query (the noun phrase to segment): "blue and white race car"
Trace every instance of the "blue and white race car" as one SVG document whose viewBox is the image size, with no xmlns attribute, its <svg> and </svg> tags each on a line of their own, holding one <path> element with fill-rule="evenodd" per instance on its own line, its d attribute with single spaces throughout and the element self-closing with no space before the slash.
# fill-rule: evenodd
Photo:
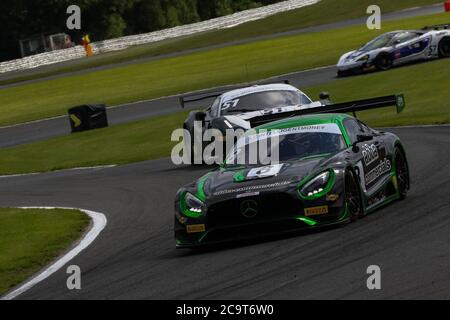
<svg viewBox="0 0 450 320">
<path fill-rule="evenodd" d="M 376 38 L 357 50 L 344 54 L 340 59 L 337 65 L 338 71 L 338 76 L 345 76 L 378 70 L 383 71 L 388 70 L 395 66 L 416 61 L 429 60 L 433 59 L 450 57 L 450 35 L 449 24 L 426 27 L 421 30 L 399 31 L 390 32 L 382 35 Z"/>
</svg>

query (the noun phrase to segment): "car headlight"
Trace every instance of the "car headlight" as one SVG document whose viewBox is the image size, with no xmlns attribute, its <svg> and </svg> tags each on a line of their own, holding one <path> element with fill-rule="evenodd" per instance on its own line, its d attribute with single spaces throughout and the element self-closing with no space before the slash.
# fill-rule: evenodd
<svg viewBox="0 0 450 320">
<path fill-rule="evenodd" d="M 189 217 L 193 218 L 197 218 L 203 215 L 203 214 L 205 210 L 205 204 L 200 200 L 196 197 L 190 193 L 186 193 L 182 198 L 180 203 L 183 214 Z"/>
<path fill-rule="evenodd" d="M 309 199 L 314 199 L 322 197 L 330 191 L 334 184 L 334 171 L 327 171 L 320 174 L 313 179 L 307 183 L 302 187 L 300 192 L 303 197 Z"/>
<path fill-rule="evenodd" d="M 368 61 L 370 57 L 370 55 L 366 55 L 362 57 L 357 60 L 359 62 Z"/>
</svg>

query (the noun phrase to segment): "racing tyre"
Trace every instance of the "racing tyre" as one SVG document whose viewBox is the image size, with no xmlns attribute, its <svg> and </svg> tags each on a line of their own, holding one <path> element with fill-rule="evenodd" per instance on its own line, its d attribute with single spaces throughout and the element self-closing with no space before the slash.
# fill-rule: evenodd
<svg viewBox="0 0 450 320">
<path fill-rule="evenodd" d="M 362 201 L 359 186 L 358 180 L 353 172 L 349 170 L 346 174 L 345 179 L 345 199 L 348 211 L 349 211 L 350 220 L 353 222 L 355 221 L 363 215 Z"/>
<path fill-rule="evenodd" d="M 348 76 L 348 72 L 344 71 L 338 70 L 337 75 L 338 78 L 342 78 Z"/>
<path fill-rule="evenodd" d="M 382 53 L 378 55 L 378 56 L 375 63 L 378 70 L 382 71 L 386 71 L 392 68 L 393 64 L 393 60 L 391 56 L 387 53 Z"/>
<path fill-rule="evenodd" d="M 400 199 L 402 200 L 406 199 L 407 195 L 410 185 L 410 179 L 408 166 L 406 161 L 405 156 L 401 150 L 397 149 L 395 155 L 396 171 L 396 175 L 398 187 L 398 190 L 400 195 Z"/>
<path fill-rule="evenodd" d="M 442 39 L 439 44 L 439 57 L 441 58 L 445 58 L 450 57 L 450 37 L 446 37 Z"/>
</svg>

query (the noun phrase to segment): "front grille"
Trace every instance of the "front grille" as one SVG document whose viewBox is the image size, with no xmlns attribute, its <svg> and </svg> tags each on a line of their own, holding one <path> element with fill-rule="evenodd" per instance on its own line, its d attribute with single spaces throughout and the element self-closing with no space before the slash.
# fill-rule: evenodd
<svg viewBox="0 0 450 320">
<path fill-rule="evenodd" d="M 208 210 L 207 219 L 208 228 L 215 227 L 223 227 L 237 225 L 245 223 L 258 223 L 270 220 L 276 219 L 291 218 L 299 216 L 303 211 L 302 204 L 300 200 L 286 193 L 275 193 L 261 196 L 249 197 L 224 201 L 211 206 Z M 246 216 L 243 212 L 242 213 L 245 203 L 250 201 L 257 204 L 257 213 L 252 212 L 252 214 Z"/>
<path fill-rule="evenodd" d="M 299 220 L 291 219 L 288 220 L 264 222 L 250 225 L 242 225 L 234 227 L 214 230 L 213 232 L 209 233 L 203 241 L 206 242 L 218 242 L 232 240 L 237 240 L 255 238 L 262 236 L 297 231 L 307 228 L 307 225 Z"/>
</svg>

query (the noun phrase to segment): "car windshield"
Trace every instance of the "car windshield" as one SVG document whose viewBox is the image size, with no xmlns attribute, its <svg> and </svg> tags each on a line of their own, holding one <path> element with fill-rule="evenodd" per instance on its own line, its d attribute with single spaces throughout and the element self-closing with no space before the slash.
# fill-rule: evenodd
<svg viewBox="0 0 450 320">
<path fill-rule="evenodd" d="M 277 130 L 267 131 L 263 131 L 257 134 L 252 134 L 244 136 L 238 141 L 235 147 L 226 159 L 226 165 L 266 165 L 270 163 L 280 163 L 299 160 L 307 158 L 325 155 L 334 154 L 346 148 L 346 144 L 342 134 L 339 128 L 336 124 L 325 124 L 321 125 L 307 126 Z"/>
<path fill-rule="evenodd" d="M 280 90 L 278 91 L 270 91 L 260 92 L 242 96 L 231 100 L 224 101 L 221 106 L 222 114 L 228 114 L 264 110 L 270 108 L 303 105 L 310 104 L 312 101 L 305 95 L 295 91 Z"/>
<path fill-rule="evenodd" d="M 361 48 L 360 51 L 370 51 L 386 47 L 391 45 L 392 40 L 394 39 L 397 34 L 398 33 L 388 33 L 380 36 L 376 38 Z"/>
</svg>

